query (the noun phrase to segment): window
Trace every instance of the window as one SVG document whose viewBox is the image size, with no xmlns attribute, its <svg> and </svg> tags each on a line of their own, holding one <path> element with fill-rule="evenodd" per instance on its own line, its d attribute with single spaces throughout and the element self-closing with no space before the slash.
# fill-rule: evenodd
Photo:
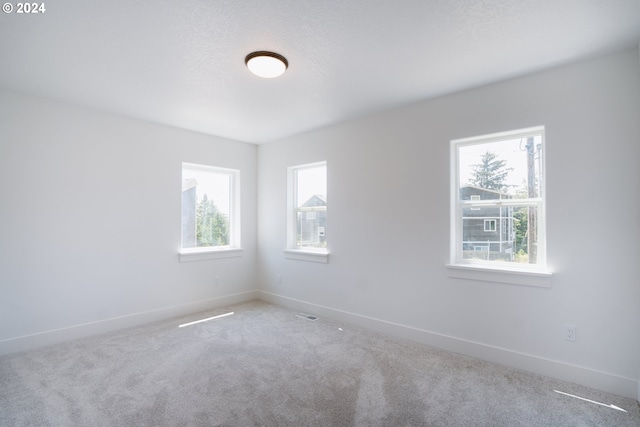
<svg viewBox="0 0 640 427">
<path fill-rule="evenodd" d="M 480 195 L 470 195 L 470 200 L 474 201 L 481 200 Z M 471 210 L 478 210 L 481 208 L 471 208 Z"/>
<path fill-rule="evenodd" d="M 310 260 L 318 260 L 326 263 L 327 245 L 327 166 L 325 162 L 289 167 L 288 170 L 287 252 L 291 258 Z M 324 258 L 314 259 L 307 257 L 300 258 L 290 254 L 303 252 L 324 255 Z"/>
<path fill-rule="evenodd" d="M 232 251 L 240 248 L 239 182 L 239 171 L 235 170 L 188 163 L 182 163 L 182 204 L 181 227 L 181 253 L 186 254 L 219 251 Z"/>
<path fill-rule="evenodd" d="M 484 230 L 485 232 L 492 231 L 496 231 L 496 220 L 494 219 L 485 219 L 484 222 Z"/>
<path fill-rule="evenodd" d="M 544 271 L 546 264 L 545 231 L 544 148 L 544 128 L 539 127 L 516 131 L 457 140 L 451 142 L 452 173 L 451 188 L 452 193 L 451 266 L 476 266 L 511 270 Z"/>
</svg>

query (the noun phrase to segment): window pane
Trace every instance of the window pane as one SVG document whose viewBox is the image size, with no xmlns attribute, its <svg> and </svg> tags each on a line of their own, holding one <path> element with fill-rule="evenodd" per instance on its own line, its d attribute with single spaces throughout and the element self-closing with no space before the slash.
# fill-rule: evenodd
<svg viewBox="0 0 640 427">
<path fill-rule="evenodd" d="M 541 165 L 542 136 L 536 135 L 529 137 L 477 144 L 462 145 L 458 147 L 458 178 L 460 187 L 459 200 L 472 200 L 479 195 L 480 199 L 521 198 L 542 198 Z"/>
<path fill-rule="evenodd" d="M 463 208 L 462 229 L 462 257 L 466 260 L 479 260 L 537 264 L 538 222 L 538 209 L 534 207 L 483 207 L 481 208 Z"/>
<path fill-rule="evenodd" d="M 223 172 L 216 172 L 205 167 L 199 168 L 183 167 L 182 214 L 182 248 L 226 246 L 230 244 L 231 191 L 232 179 L 231 174 Z"/>
<path fill-rule="evenodd" d="M 318 201 L 311 200 L 315 195 L 323 199 L 326 197 L 326 166 L 317 166 L 308 168 L 298 169 L 297 174 L 297 190 L 296 195 L 297 207 L 307 206 L 311 202 L 318 205 Z M 326 205 L 326 200 L 324 200 L 324 204 Z"/>
<path fill-rule="evenodd" d="M 326 199 L 326 165 L 317 165 L 319 166 L 305 167 L 297 169 L 294 175 L 295 183 L 295 201 L 296 211 L 295 236 L 296 234 L 295 245 L 298 248 L 326 248 L 326 208 L 327 204 Z"/>
</svg>

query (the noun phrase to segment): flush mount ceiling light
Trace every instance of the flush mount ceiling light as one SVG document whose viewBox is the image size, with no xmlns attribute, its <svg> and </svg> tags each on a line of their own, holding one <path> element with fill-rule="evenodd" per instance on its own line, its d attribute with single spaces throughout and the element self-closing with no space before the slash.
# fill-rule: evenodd
<svg viewBox="0 0 640 427">
<path fill-rule="evenodd" d="M 265 51 L 257 51 L 247 55 L 245 59 L 245 63 L 248 69 L 257 76 L 265 78 L 273 78 L 282 75 L 286 70 L 288 66 L 288 62 L 285 57 L 276 53 Z"/>
</svg>

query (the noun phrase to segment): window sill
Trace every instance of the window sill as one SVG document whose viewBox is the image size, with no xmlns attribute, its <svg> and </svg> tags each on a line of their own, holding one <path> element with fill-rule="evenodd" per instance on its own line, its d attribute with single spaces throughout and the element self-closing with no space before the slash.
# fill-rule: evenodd
<svg viewBox="0 0 640 427">
<path fill-rule="evenodd" d="M 180 262 L 186 262 L 208 260 L 223 259 L 243 256 L 242 255 L 244 249 L 238 248 L 220 248 L 216 249 L 212 248 L 195 248 L 193 249 L 182 249 L 179 254 Z"/>
<path fill-rule="evenodd" d="M 284 249 L 285 258 L 290 259 L 305 261 L 324 263 L 328 263 L 329 252 L 325 250 L 304 250 Z"/>
<path fill-rule="evenodd" d="M 550 288 L 551 284 L 552 272 L 540 271 L 500 268 L 491 266 L 462 264 L 446 264 L 448 272 L 448 277 L 510 284 Z"/>
</svg>

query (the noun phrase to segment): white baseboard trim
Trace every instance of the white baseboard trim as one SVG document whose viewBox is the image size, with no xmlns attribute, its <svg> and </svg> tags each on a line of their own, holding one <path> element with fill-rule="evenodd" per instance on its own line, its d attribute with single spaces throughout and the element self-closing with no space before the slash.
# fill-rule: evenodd
<svg viewBox="0 0 640 427">
<path fill-rule="evenodd" d="M 259 298 L 265 301 L 318 316 L 340 321 L 393 336 L 407 339 L 420 343 L 489 361 L 553 378 L 577 384 L 640 401 L 640 381 L 612 374 L 507 349 L 458 338 L 430 331 L 399 324 L 319 305 L 263 291 L 258 291 Z"/>
<path fill-rule="evenodd" d="M 228 305 L 259 299 L 259 294 L 256 290 L 173 306 L 92 322 L 8 339 L 0 341 L 0 355 L 19 352 L 76 339 L 149 323 Z"/>
</svg>

